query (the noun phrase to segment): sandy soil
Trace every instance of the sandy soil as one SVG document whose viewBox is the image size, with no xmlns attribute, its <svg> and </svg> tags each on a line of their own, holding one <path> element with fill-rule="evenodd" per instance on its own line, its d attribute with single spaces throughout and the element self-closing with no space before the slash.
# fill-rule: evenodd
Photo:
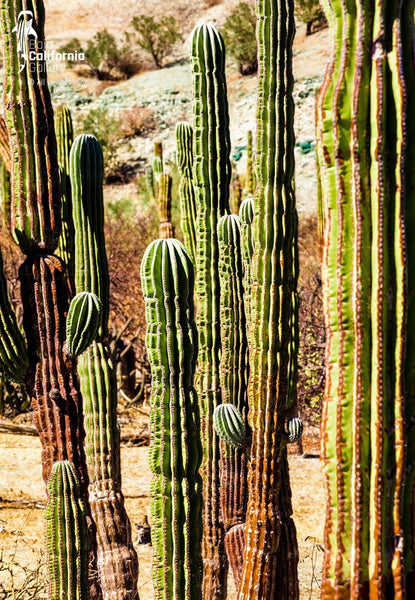
<svg viewBox="0 0 415 600">
<path fill-rule="evenodd" d="M 0 471 L 2 475 L 0 482 L 0 552 L 5 563 L 13 553 L 18 564 L 35 567 L 43 550 L 43 507 L 45 500 L 45 489 L 41 478 L 40 443 L 38 438 L 20 435 L 0 434 Z M 312 562 L 313 556 L 317 552 L 317 562 L 314 571 L 318 579 L 320 575 L 322 552 L 316 550 L 315 543 L 322 543 L 323 529 L 324 494 L 322 477 L 319 460 L 315 458 L 306 459 L 295 455 L 290 455 L 290 463 L 294 508 L 294 516 L 297 528 L 300 553 L 299 573 L 301 585 L 301 599 L 319 598 L 317 583 L 313 585 L 315 593 L 310 594 L 313 569 Z M 148 448 L 122 446 L 123 487 L 127 510 L 133 526 L 134 538 L 136 538 L 136 525 L 144 521 L 145 516 L 149 517 L 149 492 L 151 476 L 148 465 Z M 151 573 L 152 550 L 150 546 L 136 544 L 140 565 L 139 587 L 141 600 L 153 600 Z M 233 586 L 231 582 L 228 598 L 232 600 L 236 598 Z M 6 583 L 6 575 L 0 571 L 0 586 Z"/>
</svg>

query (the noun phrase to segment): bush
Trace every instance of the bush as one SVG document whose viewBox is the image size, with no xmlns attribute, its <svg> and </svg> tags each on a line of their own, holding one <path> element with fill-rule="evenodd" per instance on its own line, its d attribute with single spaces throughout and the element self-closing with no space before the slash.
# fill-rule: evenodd
<svg viewBox="0 0 415 600">
<path fill-rule="evenodd" d="M 249 75 L 255 73 L 258 68 L 257 53 L 256 30 L 256 17 L 254 5 L 242 1 L 226 19 L 223 29 L 223 35 L 227 52 L 231 56 L 237 61 L 239 72 L 243 75 Z"/>
<path fill-rule="evenodd" d="M 102 148 L 104 160 L 105 176 L 107 180 L 116 177 L 120 170 L 120 166 L 117 156 L 118 151 L 123 142 L 122 137 L 120 137 L 120 131 L 122 127 L 122 119 L 109 112 L 106 108 L 99 107 L 95 109 L 90 110 L 82 122 L 82 132 L 89 134 L 93 134 L 98 140 Z"/>
<path fill-rule="evenodd" d="M 156 122 L 153 110 L 147 107 L 139 106 L 133 106 L 133 107 L 125 110 L 122 115 L 123 119 L 121 132 L 125 137 L 142 136 L 153 130 L 156 126 Z"/>
<path fill-rule="evenodd" d="M 138 58 L 131 53 L 128 36 L 127 35 L 125 45 L 119 46 L 114 36 L 105 29 L 96 33 L 92 39 L 88 41 L 86 48 L 82 48 L 80 41 L 76 37 L 60 49 L 60 52 L 68 53 L 83 52 L 85 56 L 85 63 L 66 60 L 69 67 L 87 65 L 91 76 L 95 77 L 99 80 L 110 80 L 130 77 L 139 71 L 139 65 Z"/>
<path fill-rule="evenodd" d="M 328 25 L 323 11 L 320 5 L 319 0 L 298 0 L 296 3 L 296 14 L 299 19 L 303 22 L 307 24 L 307 35 L 309 35 L 323 26 Z M 313 30 L 313 24 L 318 22 L 320 26 Z"/>
<path fill-rule="evenodd" d="M 150 54 L 157 68 L 161 67 L 164 59 L 170 52 L 173 45 L 182 38 L 174 17 L 168 16 L 164 16 L 157 20 L 154 17 L 145 15 L 140 15 L 133 18 L 131 24 L 136 33 L 135 40 L 138 45 L 144 50 Z"/>
</svg>

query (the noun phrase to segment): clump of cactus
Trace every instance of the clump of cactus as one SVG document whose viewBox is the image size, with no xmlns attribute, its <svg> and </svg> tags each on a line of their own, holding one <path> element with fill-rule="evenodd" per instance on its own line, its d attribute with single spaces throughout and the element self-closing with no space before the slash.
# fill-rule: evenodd
<svg viewBox="0 0 415 600">
<path fill-rule="evenodd" d="M 194 321 L 194 303 L 193 296 L 194 278 L 192 262 L 183 245 L 177 239 L 156 240 L 147 248 L 141 267 L 142 286 L 146 305 L 147 335 L 146 342 L 152 374 L 150 467 L 153 475 L 151 491 L 152 531 L 152 542 L 154 547 L 153 574 L 156 598 L 160 600 L 201 600 L 201 543 L 202 527 L 201 514 L 202 502 L 201 489 L 202 481 L 199 473 L 202 451 L 200 440 L 199 410 L 193 382 L 197 356 L 197 333 Z"/>
</svg>

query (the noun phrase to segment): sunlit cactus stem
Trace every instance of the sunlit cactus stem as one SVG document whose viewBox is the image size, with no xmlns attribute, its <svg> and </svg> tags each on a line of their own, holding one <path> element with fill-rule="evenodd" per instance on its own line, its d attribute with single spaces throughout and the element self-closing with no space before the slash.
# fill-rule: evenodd
<svg viewBox="0 0 415 600">
<path fill-rule="evenodd" d="M 255 189 L 255 175 L 253 169 L 253 162 L 254 164 L 253 155 L 253 138 L 252 131 L 248 129 L 247 136 L 247 169 L 246 188 L 248 196 L 253 197 Z"/>
<path fill-rule="evenodd" d="M 196 240 L 197 236 L 196 232 L 197 212 L 195 190 L 193 180 L 193 130 L 190 124 L 183 122 L 179 122 L 176 126 L 177 164 L 181 177 L 179 189 L 181 221 L 181 227 L 184 237 L 185 245 L 192 259 L 194 266 L 196 263 Z"/>
<path fill-rule="evenodd" d="M 151 493 L 153 560 L 153 577 L 156 600 L 201 600 L 202 567 L 201 552 L 202 522 L 201 518 L 202 498 L 199 470 L 202 454 L 200 439 L 199 410 L 193 379 L 197 356 L 197 333 L 194 321 L 194 300 L 193 296 L 194 278 L 192 262 L 183 245 L 178 240 L 155 240 L 147 249 L 141 267 L 142 286 L 146 305 L 147 332 L 146 343 L 152 374 L 150 468 L 153 474 Z"/>
<path fill-rule="evenodd" d="M 221 403 L 220 376 L 219 368 L 221 343 L 220 336 L 220 294 L 219 275 L 217 267 L 219 252 L 217 233 L 217 223 L 221 216 L 229 212 L 229 188 L 231 175 L 229 121 L 225 74 L 225 51 L 222 37 L 212 25 L 202 25 L 195 28 L 192 35 L 193 92 L 194 96 L 194 167 L 193 172 L 197 209 L 197 244 L 196 283 L 197 321 L 200 338 L 200 345 L 196 386 L 202 410 L 202 443 L 204 451 L 204 459 L 202 467 L 204 482 L 203 545 L 204 575 L 203 592 L 205 600 L 222 600 L 226 597 L 227 561 L 224 543 L 224 530 L 220 510 L 219 483 L 219 440 L 213 429 L 213 413 L 216 406 Z"/>
<path fill-rule="evenodd" d="M 46 526 L 46 540 L 49 593 L 50 600 L 86 600 L 90 599 L 88 576 L 88 549 L 87 516 L 86 510 L 80 496 L 79 481 L 72 464 L 67 461 L 54 463 L 48 484 L 48 500 L 45 512 Z"/>
<path fill-rule="evenodd" d="M 81 135 L 73 143 L 70 156 L 73 214 L 75 230 L 75 277 L 77 294 L 75 302 L 84 291 L 97 296 L 100 302 L 101 312 L 93 317 L 94 327 L 98 325 L 98 336 L 78 358 L 78 369 L 84 405 L 87 461 L 90 480 L 89 493 L 92 514 L 97 528 L 97 562 L 104 600 L 138 600 L 137 584 L 138 568 L 137 556 L 132 543 L 130 522 L 125 510 L 123 495 L 121 491 L 120 444 L 117 416 L 117 389 L 116 374 L 105 335 L 108 329 L 109 297 L 109 277 L 104 235 L 103 178 L 103 158 L 100 146 L 95 136 Z"/>
<path fill-rule="evenodd" d="M 319 96 L 317 112 L 317 143 L 321 200 L 320 220 L 324 226 L 323 280 L 327 337 L 326 387 L 322 418 L 322 455 L 326 478 L 328 501 L 325 532 L 322 598 L 390 599 L 411 598 L 415 592 L 415 540 L 413 522 L 415 499 L 414 365 L 415 361 L 414 321 L 415 297 L 414 243 L 415 211 L 415 173 L 413 167 L 415 147 L 413 108 L 415 100 L 413 2 L 346 2 L 327 0 L 324 5 L 332 32 L 331 57 Z"/>
<path fill-rule="evenodd" d="M 252 289 L 250 313 L 249 365 L 250 371 L 248 390 L 250 412 L 248 417 L 252 432 L 252 443 L 248 479 L 248 503 L 245 532 L 245 548 L 242 580 L 238 596 L 239 600 L 296 600 L 299 596 L 297 573 L 298 553 L 295 529 L 291 516 L 292 511 L 286 447 L 285 428 L 287 413 L 293 401 L 289 381 L 292 370 L 290 352 L 293 342 L 293 296 L 296 284 L 293 246 L 295 239 L 297 222 L 293 184 L 294 160 L 292 46 L 294 34 L 294 0 L 258 0 L 259 91 L 257 117 L 256 184 L 253 227 L 255 248 L 252 263 Z"/>
<path fill-rule="evenodd" d="M 159 237 L 162 239 L 166 239 L 174 237 L 174 228 L 171 222 L 172 189 L 172 177 L 164 172 L 160 177 L 158 187 L 158 204 L 159 226 Z"/>
<path fill-rule="evenodd" d="M 251 271 L 251 266 L 254 249 L 253 226 L 252 228 L 254 213 L 254 204 L 252 198 L 247 198 L 242 201 L 239 212 L 241 233 L 241 245 L 243 268 L 244 303 L 245 313 L 247 321 L 248 323 L 250 319 L 251 288 L 252 284 Z"/>
</svg>

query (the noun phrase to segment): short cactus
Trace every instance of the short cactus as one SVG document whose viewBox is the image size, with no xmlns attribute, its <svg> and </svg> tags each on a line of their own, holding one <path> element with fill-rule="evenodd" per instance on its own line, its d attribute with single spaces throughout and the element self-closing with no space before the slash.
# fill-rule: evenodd
<svg viewBox="0 0 415 600">
<path fill-rule="evenodd" d="M 247 441 L 246 427 L 240 411 L 232 404 L 228 403 L 224 403 L 217 406 L 214 412 L 213 420 L 215 429 L 220 438 L 230 445 L 236 448 L 244 446 Z"/>
<path fill-rule="evenodd" d="M 171 222 L 172 186 L 172 177 L 166 173 L 162 173 L 159 179 L 158 188 L 158 203 L 159 225 L 159 237 L 162 239 L 166 239 L 174 237 L 174 228 Z"/>
<path fill-rule="evenodd" d="M 199 428 L 199 412 L 196 394 L 193 385 L 193 379 L 197 355 L 197 333 L 194 321 L 193 266 L 187 251 L 178 240 L 155 240 L 146 250 L 141 267 L 142 287 L 146 305 L 147 332 L 146 342 L 152 374 L 150 466 L 153 476 L 151 491 L 152 535 L 154 550 L 153 573 L 156 600 L 201 600 L 201 540 L 202 530 L 201 513 L 202 501 L 199 469 L 202 453 Z"/>
<path fill-rule="evenodd" d="M 294 443 L 300 440 L 302 436 L 303 432 L 303 424 L 302 420 L 298 417 L 293 417 L 288 420 L 287 425 L 287 439 L 289 443 Z"/>
<path fill-rule="evenodd" d="M 68 460 L 54 463 L 48 483 L 48 500 L 45 512 L 46 526 L 46 539 L 49 592 L 49 600 L 85 600 L 89 599 L 87 514 L 80 496 L 79 481 L 72 464 Z"/>
<path fill-rule="evenodd" d="M 68 353 L 72 356 L 78 356 L 88 348 L 97 335 L 101 320 L 102 304 L 98 297 L 95 294 L 87 292 L 80 292 L 71 301 L 67 317 L 66 328 L 66 341 Z"/>
</svg>

